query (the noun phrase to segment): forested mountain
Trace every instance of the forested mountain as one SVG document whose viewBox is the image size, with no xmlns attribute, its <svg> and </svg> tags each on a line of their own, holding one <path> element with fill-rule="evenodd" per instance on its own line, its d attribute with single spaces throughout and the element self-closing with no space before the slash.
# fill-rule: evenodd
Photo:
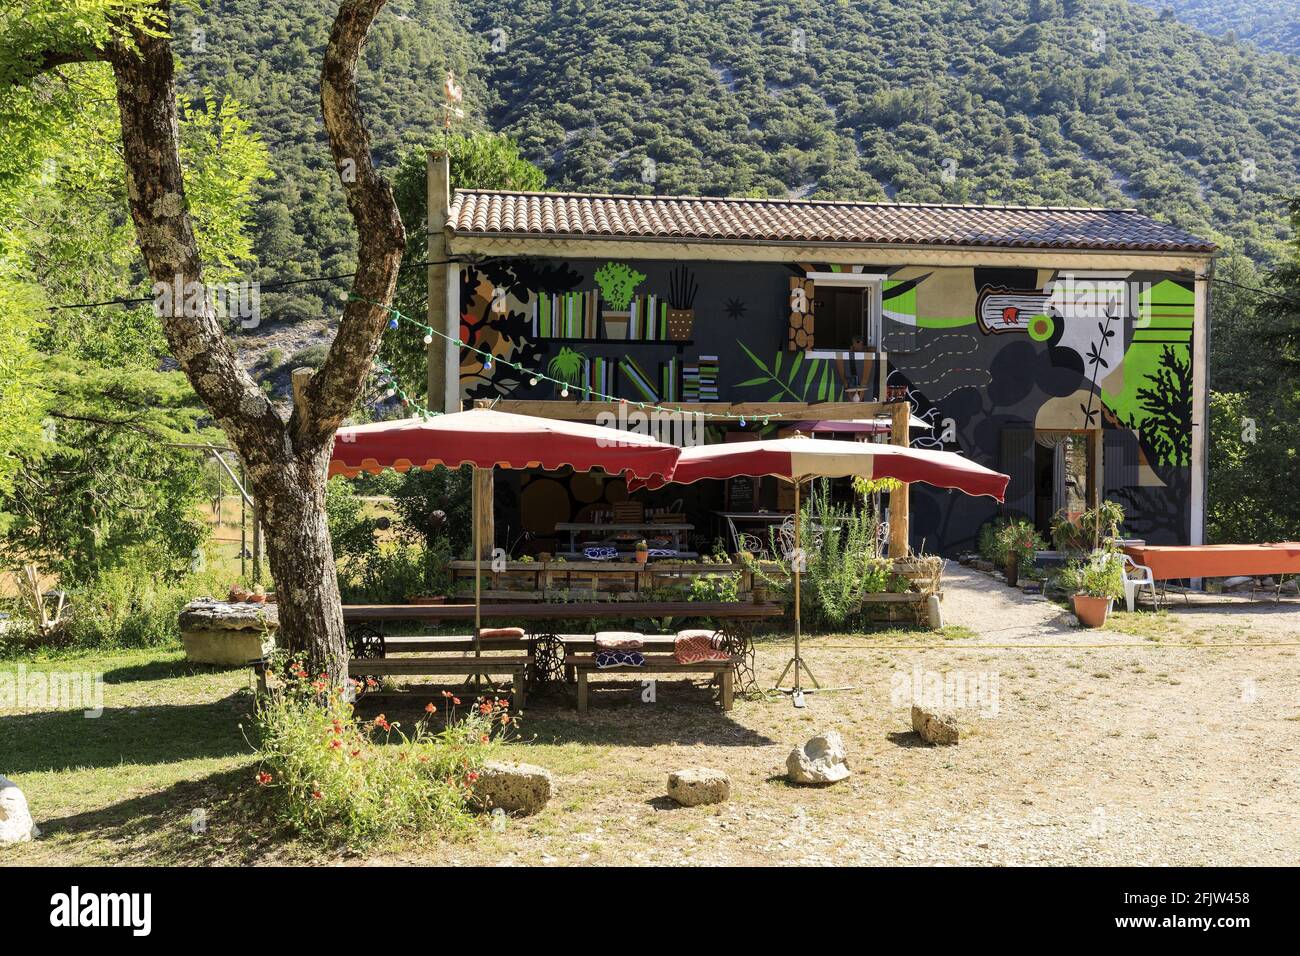
<svg viewBox="0 0 1300 956">
<path fill-rule="evenodd" d="M 368 42 L 360 81 L 378 154 L 390 168 L 404 141 L 424 140 L 440 126 L 446 66 L 465 81 L 466 126 L 505 130 L 544 171 L 552 188 L 943 201 L 1132 205 L 1266 261 L 1288 235 L 1283 199 L 1296 191 L 1300 157 L 1300 63 L 1244 43 L 1224 43 L 1145 6 L 1108 0 L 392 0 Z M 330 0 L 212 0 L 200 14 L 181 13 L 175 28 L 189 89 L 238 93 L 271 148 L 274 171 L 256 215 L 262 277 L 347 271 L 351 236 L 320 124 L 316 74 L 333 4 Z M 291 312 L 327 316 L 336 305 L 319 287 L 299 287 Z M 193 28 L 204 30 L 202 49 L 190 49 Z M 269 299 L 284 318 L 288 294 Z"/>
<path fill-rule="evenodd" d="M 1300 55 L 1300 0 L 1138 0 L 1208 33 L 1219 35 L 1231 35 L 1270 50 Z"/>
</svg>

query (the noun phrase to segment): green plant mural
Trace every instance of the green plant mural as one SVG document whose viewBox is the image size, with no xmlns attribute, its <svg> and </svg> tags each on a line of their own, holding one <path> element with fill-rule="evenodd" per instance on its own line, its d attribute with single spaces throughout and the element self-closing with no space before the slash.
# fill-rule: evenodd
<svg viewBox="0 0 1300 956">
<path fill-rule="evenodd" d="M 842 400 L 842 389 L 832 359 L 807 359 L 803 351 L 778 351 L 770 367 L 741 341 L 737 341 L 741 348 L 754 364 L 761 374 L 736 384 L 738 388 L 775 386 L 776 390 L 765 401 L 821 402 Z"/>
<path fill-rule="evenodd" d="M 594 272 L 594 278 L 601 291 L 602 299 L 615 311 L 624 311 L 628 309 L 637 286 L 646 279 L 646 275 L 637 271 L 624 263 L 608 262 Z"/>
<path fill-rule="evenodd" d="M 581 380 L 586 358 L 583 354 L 563 346 L 558 353 L 548 363 L 548 374 L 554 378 L 571 385 L 577 385 Z"/>
</svg>

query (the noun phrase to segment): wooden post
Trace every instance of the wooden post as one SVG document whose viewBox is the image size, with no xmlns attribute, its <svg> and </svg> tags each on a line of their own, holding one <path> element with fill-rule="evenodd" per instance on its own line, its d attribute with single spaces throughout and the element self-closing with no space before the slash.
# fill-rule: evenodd
<svg viewBox="0 0 1300 956">
<path fill-rule="evenodd" d="M 427 158 L 427 284 L 427 325 L 438 331 L 447 331 L 448 273 L 446 262 L 450 257 L 445 231 L 449 216 L 450 198 L 450 179 L 448 154 L 444 151 L 431 151 Z M 427 405 L 433 410 L 452 411 L 445 407 L 446 397 L 448 341 L 436 333 L 427 347 Z"/>
<path fill-rule="evenodd" d="M 480 504 L 477 517 L 478 546 L 480 556 L 490 560 L 495 546 L 494 511 L 494 469 L 474 469 L 474 490 Z M 489 408 L 493 404 L 491 400 L 480 399 L 475 401 L 475 408 Z"/>
<path fill-rule="evenodd" d="M 890 492 L 890 539 L 889 543 L 890 557 L 894 559 L 906 558 L 909 553 L 909 531 L 910 489 L 908 483 L 903 483 L 900 487 Z M 907 447 L 910 441 L 910 427 L 911 407 L 908 401 L 900 401 L 892 405 L 891 444 Z"/>
</svg>

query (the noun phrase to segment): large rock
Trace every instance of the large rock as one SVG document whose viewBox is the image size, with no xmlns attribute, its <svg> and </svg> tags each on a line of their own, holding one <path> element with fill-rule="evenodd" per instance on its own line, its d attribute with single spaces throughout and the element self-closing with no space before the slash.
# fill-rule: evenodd
<svg viewBox="0 0 1300 956">
<path fill-rule="evenodd" d="M 478 778 L 472 784 L 474 796 L 481 808 L 487 810 L 500 808 L 509 813 L 527 815 L 535 813 L 544 807 L 556 790 L 551 772 L 543 767 L 523 763 L 489 762 L 479 772 Z"/>
<path fill-rule="evenodd" d="M 24 794 L 13 782 L 0 775 L 0 844 L 26 842 L 39 837 L 40 832 L 32 820 Z"/>
<path fill-rule="evenodd" d="M 272 604 L 237 603 L 201 598 L 187 604 L 179 614 L 179 625 L 187 659 L 193 662 L 220 665 L 244 665 L 264 657 L 274 649 L 278 623 L 278 605 Z"/>
<path fill-rule="evenodd" d="M 833 783 L 847 778 L 851 772 L 847 764 L 847 757 L 843 742 L 838 732 L 832 731 L 812 737 L 801 746 L 791 751 L 787 759 L 787 776 L 793 783 L 819 785 Z"/>
<path fill-rule="evenodd" d="M 913 729 L 925 742 L 937 745 L 957 745 L 959 738 L 959 731 L 954 716 L 932 712 L 913 704 L 911 713 Z"/>
<path fill-rule="evenodd" d="M 686 807 L 706 804 L 721 803 L 730 797 L 730 781 L 726 772 L 700 767 L 680 770 L 670 773 L 668 778 L 667 795 L 681 805 Z"/>
</svg>

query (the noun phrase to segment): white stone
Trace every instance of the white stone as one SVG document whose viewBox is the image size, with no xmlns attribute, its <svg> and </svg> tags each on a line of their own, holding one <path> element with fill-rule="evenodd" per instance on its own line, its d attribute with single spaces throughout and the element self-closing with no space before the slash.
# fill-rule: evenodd
<svg viewBox="0 0 1300 956">
<path fill-rule="evenodd" d="M 674 771 L 668 775 L 667 795 L 681 805 L 686 807 L 706 804 L 721 803 L 730 797 L 730 781 L 726 772 L 702 767 Z"/>
<path fill-rule="evenodd" d="M 834 730 L 812 737 L 802 745 L 792 750 L 787 759 L 787 776 L 793 782 L 803 784 L 829 784 L 845 779 L 850 775 L 845 748 L 841 736 Z"/>
<path fill-rule="evenodd" d="M 542 767 L 524 763 L 488 762 L 479 772 L 478 778 L 471 784 L 476 802 L 485 810 L 500 808 L 509 813 L 529 815 L 542 809 L 556 791 L 554 779 L 550 771 Z"/>
<path fill-rule="evenodd" d="M 956 745 L 959 740 L 959 732 L 955 718 L 950 715 L 937 713 L 926 710 L 914 704 L 911 712 L 913 729 L 927 743 L 938 745 Z"/>
<path fill-rule="evenodd" d="M 32 820 L 25 796 L 15 783 L 0 775 L 0 844 L 10 843 L 27 842 L 40 836 L 40 832 Z"/>
</svg>

